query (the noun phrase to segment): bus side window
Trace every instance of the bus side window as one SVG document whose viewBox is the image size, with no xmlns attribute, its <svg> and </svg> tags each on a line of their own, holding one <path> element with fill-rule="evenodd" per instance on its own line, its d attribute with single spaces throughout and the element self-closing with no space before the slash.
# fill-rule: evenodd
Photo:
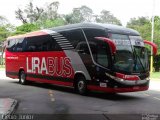
<svg viewBox="0 0 160 120">
<path fill-rule="evenodd" d="M 69 30 L 61 32 L 60 32 L 63 36 L 67 38 L 68 41 L 72 44 L 74 48 L 76 48 L 79 42 L 85 41 L 85 39 L 81 29 L 74 29 L 72 30 L 71 30 L 67 31 Z"/>
<path fill-rule="evenodd" d="M 109 67 L 110 57 L 109 48 L 108 44 L 106 44 L 102 41 L 98 41 L 98 40 L 94 38 L 96 37 L 107 37 L 106 31 L 102 29 L 93 29 L 87 28 L 85 29 L 84 30 L 85 34 L 89 43 L 89 44 L 91 51 L 94 61 L 98 63 L 98 64 L 103 66 L 105 67 Z"/>
<path fill-rule="evenodd" d="M 15 49 L 16 52 L 22 52 L 23 51 L 22 46 L 23 48 L 23 42 L 24 38 L 19 38 L 18 37 L 17 42 Z"/>
<path fill-rule="evenodd" d="M 25 42 L 26 46 L 25 51 L 37 52 L 44 51 L 53 51 L 60 50 L 60 47 L 58 46 L 56 46 L 54 38 L 51 37 L 53 36 L 47 35 L 42 35 L 40 36 L 35 36 L 27 38 L 26 39 L 26 44 Z"/>
<path fill-rule="evenodd" d="M 88 46 L 86 42 L 79 42 L 76 48 L 76 51 L 82 54 L 88 54 L 89 55 L 90 54 Z"/>
<path fill-rule="evenodd" d="M 7 50 L 11 52 L 14 52 L 15 50 L 16 43 L 16 39 L 12 39 L 8 40 Z"/>
<path fill-rule="evenodd" d="M 88 41 L 92 40 L 93 39 L 95 38 L 93 37 L 107 37 L 106 31 L 102 29 L 95 29 L 85 28 L 84 31 Z"/>
</svg>

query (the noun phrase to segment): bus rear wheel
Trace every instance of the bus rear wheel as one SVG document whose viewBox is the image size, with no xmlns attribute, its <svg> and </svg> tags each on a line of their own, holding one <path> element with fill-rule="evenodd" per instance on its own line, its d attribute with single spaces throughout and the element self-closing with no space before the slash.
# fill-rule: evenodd
<svg viewBox="0 0 160 120">
<path fill-rule="evenodd" d="M 76 90 L 79 94 L 84 95 L 86 95 L 87 91 L 87 86 L 86 79 L 85 78 L 81 76 L 81 77 L 78 78 L 76 84 Z"/>
<path fill-rule="evenodd" d="M 25 85 L 27 83 L 26 79 L 26 75 L 24 71 L 20 71 L 19 78 L 19 82 L 20 84 Z"/>
</svg>

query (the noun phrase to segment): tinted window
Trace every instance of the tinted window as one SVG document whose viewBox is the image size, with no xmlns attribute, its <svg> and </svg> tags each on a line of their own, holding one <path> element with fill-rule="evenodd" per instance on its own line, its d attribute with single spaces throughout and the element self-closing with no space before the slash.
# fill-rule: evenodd
<svg viewBox="0 0 160 120">
<path fill-rule="evenodd" d="M 17 38 L 17 43 L 15 49 L 16 52 L 20 52 L 23 51 L 23 43 L 24 39 L 23 38 L 19 38 L 18 40 Z"/>
<path fill-rule="evenodd" d="M 94 38 L 95 37 L 107 37 L 107 35 L 105 31 L 106 30 L 98 29 L 93 29 L 88 28 L 84 29 L 85 34 L 87 38 L 87 40 L 90 40 Z"/>
<path fill-rule="evenodd" d="M 49 35 L 45 35 L 41 36 L 37 36 L 25 38 L 17 38 L 9 40 L 8 41 L 7 50 L 13 52 L 32 52 L 47 51 L 57 51 L 61 50 L 60 46 L 58 45 L 54 39 L 55 38 L 53 38 Z"/>
<path fill-rule="evenodd" d="M 8 40 L 7 46 L 7 50 L 13 52 L 15 48 L 16 44 L 16 39 L 12 39 Z"/>
<path fill-rule="evenodd" d="M 105 66 L 103 67 L 108 67 L 109 65 L 109 58 L 110 60 L 109 56 L 110 54 L 109 52 L 109 48 L 108 44 L 105 43 L 105 42 L 95 39 L 95 37 L 107 37 L 107 35 L 105 31 L 106 30 L 98 29 L 87 28 L 85 29 L 84 30 L 84 31 L 88 41 L 92 54 L 94 61 L 100 65 Z"/>
<path fill-rule="evenodd" d="M 90 55 L 89 49 L 87 44 L 84 40 L 84 42 L 79 42 L 76 48 L 76 51 L 83 54 L 87 54 Z"/>
<path fill-rule="evenodd" d="M 91 39 L 93 40 L 89 41 L 89 45 L 91 49 L 92 54 L 95 61 L 96 62 L 101 65 L 105 67 L 108 67 L 109 65 L 109 61 L 110 57 L 109 59 L 110 53 L 109 52 L 109 48 L 108 44 L 105 43 L 105 42 L 95 39 Z"/>
<path fill-rule="evenodd" d="M 61 50 L 59 46 L 57 45 L 55 41 L 51 36 L 47 35 L 42 35 L 44 36 L 38 36 L 26 38 L 27 44 L 25 51 L 30 51 L 30 52 L 34 51 L 32 52 L 47 51 L 54 51 Z"/>
<path fill-rule="evenodd" d="M 80 41 L 81 42 L 85 41 L 85 39 L 81 30 L 79 29 L 74 29 L 76 30 L 72 30 L 60 32 L 72 45 L 75 49 Z"/>
<path fill-rule="evenodd" d="M 16 38 L 14 39 L 8 40 L 8 44 L 7 49 L 12 52 L 16 52 L 23 51 L 22 46 L 23 48 L 23 42 L 24 38 Z"/>
</svg>

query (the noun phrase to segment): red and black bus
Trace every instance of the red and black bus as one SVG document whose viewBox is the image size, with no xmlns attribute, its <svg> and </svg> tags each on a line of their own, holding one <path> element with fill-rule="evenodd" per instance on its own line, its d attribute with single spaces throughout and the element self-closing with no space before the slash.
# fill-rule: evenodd
<svg viewBox="0 0 160 120">
<path fill-rule="evenodd" d="M 149 85 L 149 62 L 146 48 L 144 46 L 144 42 L 153 46 L 154 53 L 156 54 L 157 49 L 155 44 L 148 41 L 143 40 L 138 32 L 134 30 L 120 26 L 107 24 L 91 23 L 80 23 L 78 24 L 68 25 L 44 30 L 28 33 L 24 35 L 15 36 L 7 38 L 6 55 L 6 76 L 13 78 L 18 78 L 20 83 L 25 85 L 28 81 L 32 81 L 44 83 L 49 83 L 62 86 L 67 86 L 74 87 L 80 94 L 84 94 L 88 90 L 92 90 L 108 92 L 112 93 L 121 92 L 126 92 L 143 91 L 148 89 Z"/>
</svg>

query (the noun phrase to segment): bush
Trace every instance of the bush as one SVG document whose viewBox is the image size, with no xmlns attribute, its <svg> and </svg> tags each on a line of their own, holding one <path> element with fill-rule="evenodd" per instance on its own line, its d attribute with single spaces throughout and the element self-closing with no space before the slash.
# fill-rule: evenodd
<svg viewBox="0 0 160 120">
<path fill-rule="evenodd" d="M 160 54 L 156 56 L 154 56 L 153 66 L 155 70 L 155 72 L 159 72 L 160 70 Z"/>
</svg>

